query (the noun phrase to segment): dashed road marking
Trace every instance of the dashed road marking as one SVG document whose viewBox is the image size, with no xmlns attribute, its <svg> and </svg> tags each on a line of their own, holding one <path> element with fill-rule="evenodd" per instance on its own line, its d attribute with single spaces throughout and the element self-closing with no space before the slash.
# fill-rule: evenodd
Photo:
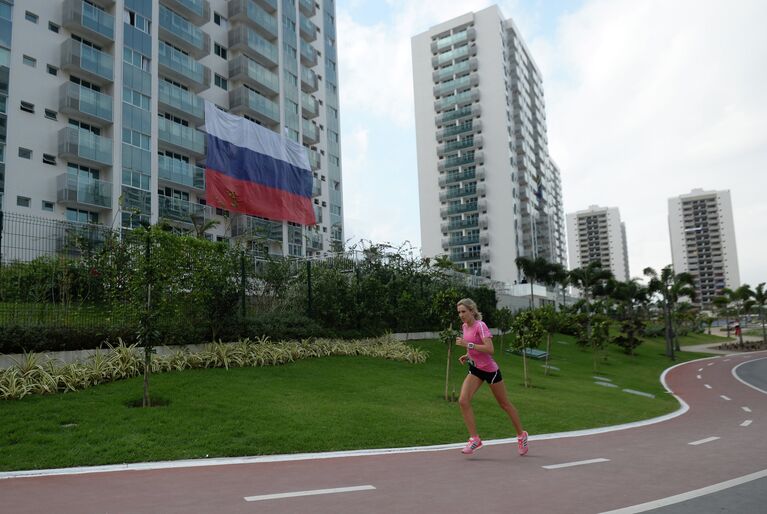
<svg viewBox="0 0 767 514">
<path fill-rule="evenodd" d="M 724 359 L 723 363 L 724 362 L 728 362 L 731 360 L 729 359 Z"/>
<path fill-rule="evenodd" d="M 708 389 L 712 389 L 712 387 L 708 384 L 704 384 L 704 386 Z"/>
<path fill-rule="evenodd" d="M 714 441 L 720 439 L 720 437 L 716 436 L 712 436 L 714 437 L 710 437 L 703 439 L 687 443 L 690 445 L 699 445 Z"/>
<path fill-rule="evenodd" d="M 729 401 L 732 399 L 730 398 L 725 395 L 720 395 L 720 397 L 724 400 Z"/>
<path fill-rule="evenodd" d="M 376 488 L 371 485 L 366 485 L 362 486 L 345 487 L 337 488 L 300 491 L 283 493 L 254 496 L 244 497 L 245 501 L 252 502 L 257 501 L 279 499 L 294 497 L 318 495 L 351 492 L 370 490 L 375 490 Z"/>
<path fill-rule="evenodd" d="M 746 412 L 752 412 L 752 411 L 749 407 L 745 406 L 743 406 L 742 409 L 743 410 Z"/>
<path fill-rule="evenodd" d="M 696 377 L 697 379 L 701 379 L 703 377 L 701 375 L 697 375 Z"/>
<path fill-rule="evenodd" d="M 749 426 L 752 422 L 752 420 L 744 420 L 740 425 L 740 426 L 745 427 Z"/>
<path fill-rule="evenodd" d="M 557 469 L 570 467 L 591 464 L 605 462 L 609 462 L 610 459 L 600 458 L 585 460 L 566 463 L 543 466 L 541 466 L 545 469 Z"/>
<path fill-rule="evenodd" d="M 703 368 L 699 368 L 698 371 L 698 372 L 702 372 Z"/>
<path fill-rule="evenodd" d="M 707 364 L 709 366 L 715 365 L 714 364 L 716 363 L 712 362 Z"/>
</svg>

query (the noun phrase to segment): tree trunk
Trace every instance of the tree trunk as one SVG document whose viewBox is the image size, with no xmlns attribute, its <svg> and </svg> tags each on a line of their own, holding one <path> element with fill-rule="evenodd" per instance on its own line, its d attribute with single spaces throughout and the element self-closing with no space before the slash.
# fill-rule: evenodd
<svg viewBox="0 0 767 514">
<path fill-rule="evenodd" d="M 738 329 L 739 346 L 742 348 L 744 346 L 743 335 L 743 326 L 741 326 L 741 321 L 738 321 Z M 740 320 L 744 320 L 744 316 L 742 312 L 741 311 Z"/>
<path fill-rule="evenodd" d="M 664 304 L 665 337 L 666 341 L 666 354 L 671 360 L 675 360 L 674 349 L 672 338 L 671 316 L 670 311 L 670 306 L 667 301 Z"/>
<path fill-rule="evenodd" d="M 763 305 L 760 309 L 760 315 L 763 332 L 763 344 L 767 344 L 767 330 L 765 327 L 765 322 L 764 309 Z"/>
<path fill-rule="evenodd" d="M 450 397 L 449 396 L 449 387 L 450 367 L 452 355 L 452 345 L 448 345 L 447 358 L 446 370 L 445 385 L 445 401 L 449 401 Z"/>
<path fill-rule="evenodd" d="M 151 372 L 151 348 L 147 346 L 145 348 L 144 365 L 143 396 L 142 407 L 151 407 L 151 401 L 149 391 L 149 376 Z"/>
<path fill-rule="evenodd" d="M 533 282 L 531 279 L 530 284 L 531 289 L 530 302 L 530 309 L 533 310 L 534 308 L 534 295 Z"/>
<path fill-rule="evenodd" d="M 529 388 L 529 383 L 527 366 L 526 357 L 526 346 L 522 347 L 523 366 L 524 378 L 524 382 L 525 388 Z"/>
<path fill-rule="evenodd" d="M 548 376 L 549 368 L 549 359 L 551 344 L 551 332 L 547 332 L 547 339 L 546 356 L 544 374 Z"/>
</svg>

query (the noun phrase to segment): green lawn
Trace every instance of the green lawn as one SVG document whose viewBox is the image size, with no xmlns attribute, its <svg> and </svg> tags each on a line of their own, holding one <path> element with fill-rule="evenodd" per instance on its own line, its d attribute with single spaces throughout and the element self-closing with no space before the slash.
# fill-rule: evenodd
<svg viewBox="0 0 767 514">
<path fill-rule="evenodd" d="M 305 360 L 278 367 L 194 370 L 156 375 L 152 377 L 152 395 L 170 401 L 167 406 L 148 409 L 132 408 L 125 404 L 141 398 L 142 381 L 140 377 L 75 393 L 0 402 L 0 471 L 208 457 L 263 455 L 368 448 L 379 448 L 461 442 L 467 437 L 457 404 L 443 400 L 446 349 L 434 340 L 413 342 L 431 354 L 426 364 L 413 364 L 362 357 L 337 357 Z M 595 374 L 591 353 L 577 347 L 570 336 L 556 336 L 552 345 L 552 365 L 561 368 L 544 377 L 541 361 L 528 361 L 533 388 L 523 388 L 521 356 L 496 354 L 511 397 L 531 435 L 617 424 L 661 415 L 676 410 L 679 404 L 660 385 L 659 374 L 672 363 L 663 356 L 663 341 L 656 339 L 642 344 L 633 358 L 612 347 Z M 485 386 L 475 397 L 475 411 L 481 436 L 487 439 L 513 436 L 511 426 Z M 656 394 L 655 400 L 594 384 L 593 375 L 609 378 L 619 386 Z M 466 371 L 454 361 L 451 381 L 457 392 Z M 715 336 L 700 335 L 681 339 L 682 345 L 722 340 Z M 681 352 L 677 362 L 705 356 Z"/>
</svg>

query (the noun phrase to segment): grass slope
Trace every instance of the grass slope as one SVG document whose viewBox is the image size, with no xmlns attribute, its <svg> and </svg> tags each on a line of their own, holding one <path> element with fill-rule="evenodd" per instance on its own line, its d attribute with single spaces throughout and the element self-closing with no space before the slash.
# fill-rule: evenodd
<svg viewBox="0 0 767 514">
<path fill-rule="evenodd" d="M 336 357 L 306 360 L 279 367 L 193 370 L 155 375 L 151 379 L 152 396 L 170 401 L 167 406 L 144 409 L 126 406 L 141 397 L 142 381 L 140 377 L 73 393 L 0 402 L 0 471 L 211 457 L 256 455 L 453 443 L 467 438 L 458 406 L 443 399 L 446 350 L 438 341 L 413 342 L 431 353 L 426 364 L 413 364 L 363 357 Z M 536 434 L 612 425 L 661 415 L 676 410 L 677 402 L 663 390 L 658 375 L 672 363 L 663 356 L 663 340 L 650 340 L 640 346 L 635 357 L 626 356 L 612 347 L 594 373 L 592 353 L 578 348 L 570 336 L 555 336 L 551 364 L 561 369 L 544 377 L 541 361 L 528 361 L 533 388 L 523 388 L 521 356 L 496 353 L 507 387 L 529 433 Z M 475 396 L 475 412 L 481 436 L 487 439 L 514 436 L 510 423 L 497 406 L 487 386 Z M 611 379 L 618 386 L 656 394 L 654 400 L 593 384 L 595 375 Z M 458 392 L 466 370 L 457 364 L 455 353 L 451 376 L 452 386 Z M 682 345 L 721 340 L 715 336 L 682 337 Z M 691 360 L 704 355 L 681 353 L 678 361 Z"/>
</svg>

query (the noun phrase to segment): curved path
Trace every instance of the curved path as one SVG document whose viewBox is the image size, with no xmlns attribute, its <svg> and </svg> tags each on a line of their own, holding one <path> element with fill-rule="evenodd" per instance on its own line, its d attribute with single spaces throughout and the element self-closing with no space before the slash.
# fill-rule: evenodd
<svg viewBox="0 0 767 514">
<path fill-rule="evenodd" d="M 532 437 L 530 454 L 520 458 L 512 441 L 488 444 L 472 457 L 463 457 L 455 445 L 414 452 L 314 458 L 300 460 L 258 459 L 239 464 L 120 471 L 78 470 L 74 473 L 18 477 L 11 473 L 0 473 L 0 508 L 3 512 L 118 513 L 406 513 L 413 512 L 560 513 L 641 512 L 685 499 L 684 494 L 704 488 L 707 493 L 742 483 L 759 484 L 767 483 L 767 444 L 764 436 L 767 423 L 767 351 L 702 359 L 672 367 L 664 376 L 667 387 L 689 407 L 661 421 L 636 427 L 581 435 L 568 434 Z"/>
</svg>

